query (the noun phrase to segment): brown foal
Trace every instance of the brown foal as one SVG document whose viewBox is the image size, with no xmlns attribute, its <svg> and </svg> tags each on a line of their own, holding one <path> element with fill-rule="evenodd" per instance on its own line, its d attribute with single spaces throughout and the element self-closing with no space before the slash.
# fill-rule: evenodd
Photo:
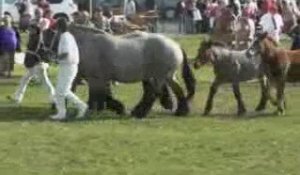
<svg viewBox="0 0 300 175">
<path fill-rule="evenodd" d="M 279 115 L 283 115 L 285 111 L 285 100 L 284 96 L 285 84 L 288 79 L 296 79 L 300 80 L 300 72 L 296 73 L 290 74 L 290 75 L 294 77 L 289 77 L 289 72 L 291 71 L 291 68 L 300 67 L 300 50 L 289 50 L 282 48 L 278 48 L 276 42 L 272 38 L 268 37 L 266 33 L 260 35 L 254 43 L 252 47 L 260 53 L 265 67 L 266 73 L 270 81 L 275 84 L 277 100 L 277 108 L 278 106 L 277 112 Z"/>
</svg>

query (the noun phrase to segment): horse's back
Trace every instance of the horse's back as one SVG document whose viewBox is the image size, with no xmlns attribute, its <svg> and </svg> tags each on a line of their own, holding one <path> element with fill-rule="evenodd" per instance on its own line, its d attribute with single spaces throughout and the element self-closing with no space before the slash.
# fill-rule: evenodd
<svg viewBox="0 0 300 175">
<path fill-rule="evenodd" d="M 243 51 L 236 51 L 225 49 L 224 49 L 217 54 L 219 54 L 219 58 L 215 64 L 214 67 L 214 71 L 217 77 L 221 78 L 225 81 L 230 82 L 236 79 L 239 81 L 246 81 L 254 79 L 259 75 L 261 62 L 259 58 L 253 57 L 248 57 L 245 50 Z"/>
<path fill-rule="evenodd" d="M 174 41 L 168 38 L 161 35 L 155 34 L 137 33 L 137 35 L 126 35 L 125 37 L 121 37 L 116 43 L 117 46 L 115 52 L 116 56 L 112 58 L 116 68 L 116 73 L 120 79 L 126 79 L 126 81 L 132 81 L 143 78 L 159 78 L 170 71 L 171 72 L 176 69 L 178 65 L 182 63 L 182 52 L 178 44 Z M 133 77 L 128 79 L 121 77 Z"/>
</svg>

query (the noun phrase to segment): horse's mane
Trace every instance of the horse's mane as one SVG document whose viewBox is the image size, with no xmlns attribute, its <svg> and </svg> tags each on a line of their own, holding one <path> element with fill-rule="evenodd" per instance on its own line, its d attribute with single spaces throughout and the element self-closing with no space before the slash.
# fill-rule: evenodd
<svg viewBox="0 0 300 175">
<path fill-rule="evenodd" d="M 76 24 L 72 24 L 68 27 L 70 27 L 70 30 L 79 30 L 79 31 L 91 33 L 96 34 L 102 34 L 107 35 L 108 33 L 103 30 L 95 28 L 82 25 Z"/>
<path fill-rule="evenodd" d="M 265 39 L 270 42 L 276 47 L 278 47 L 278 43 L 272 38 L 268 36 L 265 38 Z"/>
</svg>

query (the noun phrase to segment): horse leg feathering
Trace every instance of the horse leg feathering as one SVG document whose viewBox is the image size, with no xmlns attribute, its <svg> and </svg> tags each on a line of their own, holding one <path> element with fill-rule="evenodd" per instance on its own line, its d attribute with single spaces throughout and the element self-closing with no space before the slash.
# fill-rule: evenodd
<svg viewBox="0 0 300 175">
<path fill-rule="evenodd" d="M 182 73 L 182 77 L 183 79 L 188 92 L 186 97 L 189 102 L 194 96 L 195 92 L 196 80 L 194 75 L 188 63 L 188 60 L 186 52 L 182 49 L 183 57 L 183 62 Z"/>
<path fill-rule="evenodd" d="M 131 113 L 131 115 L 137 118 L 144 118 L 148 113 L 152 107 L 154 103 L 157 96 L 155 92 L 155 90 L 152 83 L 148 81 L 143 81 L 143 84 L 144 90 L 142 98 L 138 104 L 136 105 Z"/>
</svg>

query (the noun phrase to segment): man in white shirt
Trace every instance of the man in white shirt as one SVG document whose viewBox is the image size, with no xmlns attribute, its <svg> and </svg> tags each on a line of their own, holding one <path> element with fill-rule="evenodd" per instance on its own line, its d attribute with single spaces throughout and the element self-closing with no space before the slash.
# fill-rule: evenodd
<svg viewBox="0 0 300 175">
<path fill-rule="evenodd" d="M 275 12 L 276 13 L 269 12 L 265 14 L 261 17 L 259 24 L 263 27 L 262 28 L 263 32 L 267 32 L 269 36 L 269 37 L 273 38 L 276 42 L 279 42 L 280 40 L 280 36 L 282 29 L 284 25 L 282 17 L 279 13 Z"/>
<path fill-rule="evenodd" d="M 58 113 L 50 118 L 56 120 L 64 120 L 66 117 L 66 110 L 65 101 L 66 99 L 71 102 L 75 104 L 78 110 L 77 118 L 83 118 L 87 110 L 88 106 L 77 97 L 71 90 L 72 84 L 76 76 L 78 71 L 79 57 L 79 50 L 76 41 L 74 37 L 68 30 L 68 24 L 65 18 L 60 18 L 57 22 L 57 28 L 60 35 L 61 33 L 58 48 L 58 54 L 57 58 L 59 63 L 59 68 L 57 84 L 56 89 L 56 106 Z"/>
</svg>

